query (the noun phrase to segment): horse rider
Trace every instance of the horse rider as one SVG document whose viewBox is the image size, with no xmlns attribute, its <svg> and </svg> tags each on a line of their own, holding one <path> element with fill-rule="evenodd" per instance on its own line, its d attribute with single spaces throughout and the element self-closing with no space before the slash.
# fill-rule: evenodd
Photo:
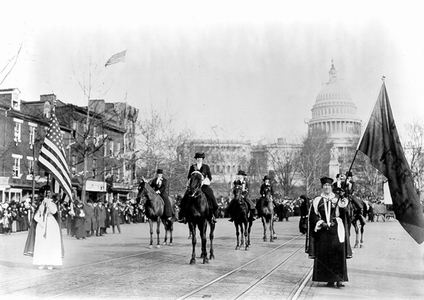
<svg viewBox="0 0 424 300">
<path fill-rule="evenodd" d="M 203 163 L 203 161 L 205 158 L 205 154 L 197 152 L 194 157 L 197 162 L 191 165 L 188 174 L 188 179 L 190 179 L 191 175 L 194 171 L 200 172 L 203 176 L 203 180 L 201 189 L 205 195 L 212 213 L 212 222 L 216 224 L 216 220 L 218 211 L 218 205 L 212 189 L 211 190 L 210 184 L 212 177 L 210 169 L 208 165 Z M 189 199 L 188 193 L 188 189 L 181 201 L 180 206 L 179 218 L 178 222 L 182 223 L 186 223 L 185 215 L 185 211 L 187 207 L 188 197 Z"/>
<path fill-rule="evenodd" d="M 164 173 L 162 169 L 157 169 L 156 176 L 150 183 L 150 185 L 159 196 L 163 199 L 164 203 L 164 214 L 163 218 L 169 220 L 171 220 L 173 215 L 173 209 L 169 198 L 167 192 L 167 180 L 164 176 Z"/>
<path fill-rule="evenodd" d="M 260 189 L 260 193 L 261 197 L 265 198 L 267 190 L 269 190 L 274 207 L 276 210 L 278 207 L 278 205 L 273 198 L 274 194 L 273 188 L 270 182 L 270 177 L 267 175 L 265 175 L 263 179 L 264 183 L 261 185 Z"/>
<path fill-rule="evenodd" d="M 241 170 L 239 170 L 237 176 L 239 177 L 233 183 L 233 192 L 235 197 L 235 191 L 237 186 L 241 186 L 242 192 L 242 197 L 243 199 L 247 204 L 251 212 L 251 216 L 254 221 L 255 218 L 256 212 L 255 204 L 248 198 L 247 197 L 249 193 L 249 185 L 247 181 L 247 175 L 245 171 Z M 233 220 L 234 210 L 234 206 L 237 201 L 234 197 L 229 204 L 228 209 L 229 215 L 230 213 L 230 217 L 229 221 L 231 222 L 235 220 Z"/>
</svg>

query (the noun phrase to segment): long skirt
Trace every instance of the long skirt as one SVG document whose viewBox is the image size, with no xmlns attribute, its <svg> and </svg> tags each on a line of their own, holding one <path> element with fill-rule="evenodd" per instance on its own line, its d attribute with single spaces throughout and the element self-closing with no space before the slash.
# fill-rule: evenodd
<svg viewBox="0 0 424 300">
<path fill-rule="evenodd" d="M 321 282 L 327 282 L 348 281 L 346 257 L 346 250 L 345 243 L 340 243 L 339 238 L 338 240 L 337 225 L 327 230 L 323 229 L 318 231 L 315 235 L 315 254 L 313 276 L 311 280 Z"/>
<path fill-rule="evenodd" d="M 45 223 L 45 227 L 43 227 L 39 224 L 37 224 L 36 231 L 34 251 L 33 260 L 33 265 L 46 266 L 62 266 L 62 253 L 61 234 L 59 226 L 53 215 L 49 215 Z"/>
</svg>

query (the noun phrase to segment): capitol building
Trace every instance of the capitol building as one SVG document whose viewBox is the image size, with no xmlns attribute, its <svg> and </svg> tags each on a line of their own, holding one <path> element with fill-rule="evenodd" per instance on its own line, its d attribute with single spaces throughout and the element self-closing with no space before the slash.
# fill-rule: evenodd
<svg viewBox="0 0 424 300">
<path fill-rule="evenodd" d="M 329 143 L 333 144 L 333 149 L 340 155 L 345 154 L 354 146 L 361 134 L 362 124 L 361 120 L 357 117 L 357 108 L 348 91 L 337 82 L 337 71 L 332 63 L 329 73 L 329 81 L 321 90 L 316 97 L 316 101 L 312 109 L 312 117 L 308 122 L 308 132 L 313 136 L 326 135 Z"/>
</svg>

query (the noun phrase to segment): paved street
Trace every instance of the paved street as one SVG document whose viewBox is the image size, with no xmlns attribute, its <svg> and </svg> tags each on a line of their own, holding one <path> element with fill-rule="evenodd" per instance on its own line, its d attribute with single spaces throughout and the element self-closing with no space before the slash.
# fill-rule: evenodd
<svg viewBox="0 0 424 300">
<path fill-rule="evenodd" d="M 174 245 L 149 249 L 148 224 L 122 225 L 122 234 L 112 234 L 110 229 L 106 236 L 77 240 L 65 235 L 64 240 L 66 250 L 63 268 L 51 271 L 39 270 L 32 266 L 32 258 L 21 255 L 27 233 L 16 233 L 9 236 L 0 235 L 0 298 L 5 299 L 37 299 L 48 298 L 71 299 L 114 299 L 118 298 L 143 299 L 196 299 L 200 298 L 221 299 L 375 299 L 422 299 L 424 295 L 424 283 L 423 250 L 405 232 L 396 221 L 368 223 L 366 229 L 365 248 L 355 249 L 354 258 L 348 261 L 349 281 L 343 289 L 328 288 L 308 280 L 312 264 L 303 251 L 304 236 L 299 236 L 297 226 L 298 218 L 292 217 L 289 222 L 275 222 L 278 239 L 273 243 L 262 241 L 263 230 L 260 221 L 255 221 L 252 231 L 252 246 L 249 251 L 235 250 L 235 233 L 233 225 L 225 219 L 219 219 L 215 234 L 214 245 L 216 259 L 204 266 L 198 257 L 197 265 L 189 265 L 191 253 L 191 242 L 187 239 L 188 233 L 186 226 L 176 223 L 174 233 Z M 198 238 L 197 258 L 200 254 L 200 242 Z"/>
</svg>

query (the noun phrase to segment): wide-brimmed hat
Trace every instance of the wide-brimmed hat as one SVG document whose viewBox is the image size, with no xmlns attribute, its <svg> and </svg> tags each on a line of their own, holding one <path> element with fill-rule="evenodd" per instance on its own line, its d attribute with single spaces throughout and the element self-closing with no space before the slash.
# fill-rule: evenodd
<svg viewBox="0 0 424 300">
<path fill-rule="evenodd" d="M 196 152 L 194 157 L 195 159 L 199 158 L 203 158 L 204 159 L 205 158 L 205 154 L 204 153 Z"/>
<path fill-rule="evenodd" d="M 320 179 L 321 185 L 328 184 L 326 183 L 332 184 L 334 180 L 331 178 L 327 177 L 323 177 Z"/>
<path fill-rule="evenodd" d="M 164 174 L 164 173 L 162 169 L 157 169 L 157 174 Z"/>
<path fill-rule="evenodd" d="M 247 176 L 246 172 L 242 170 L 239 170 L 237 174 L 238 175 L 240 175 Z"/>
<path fill-rule="evenodd" d="M 268 175 L 265 175 L 263 179 L 263 181 L 268 180 L 270 179 Z"/>
</svg>

